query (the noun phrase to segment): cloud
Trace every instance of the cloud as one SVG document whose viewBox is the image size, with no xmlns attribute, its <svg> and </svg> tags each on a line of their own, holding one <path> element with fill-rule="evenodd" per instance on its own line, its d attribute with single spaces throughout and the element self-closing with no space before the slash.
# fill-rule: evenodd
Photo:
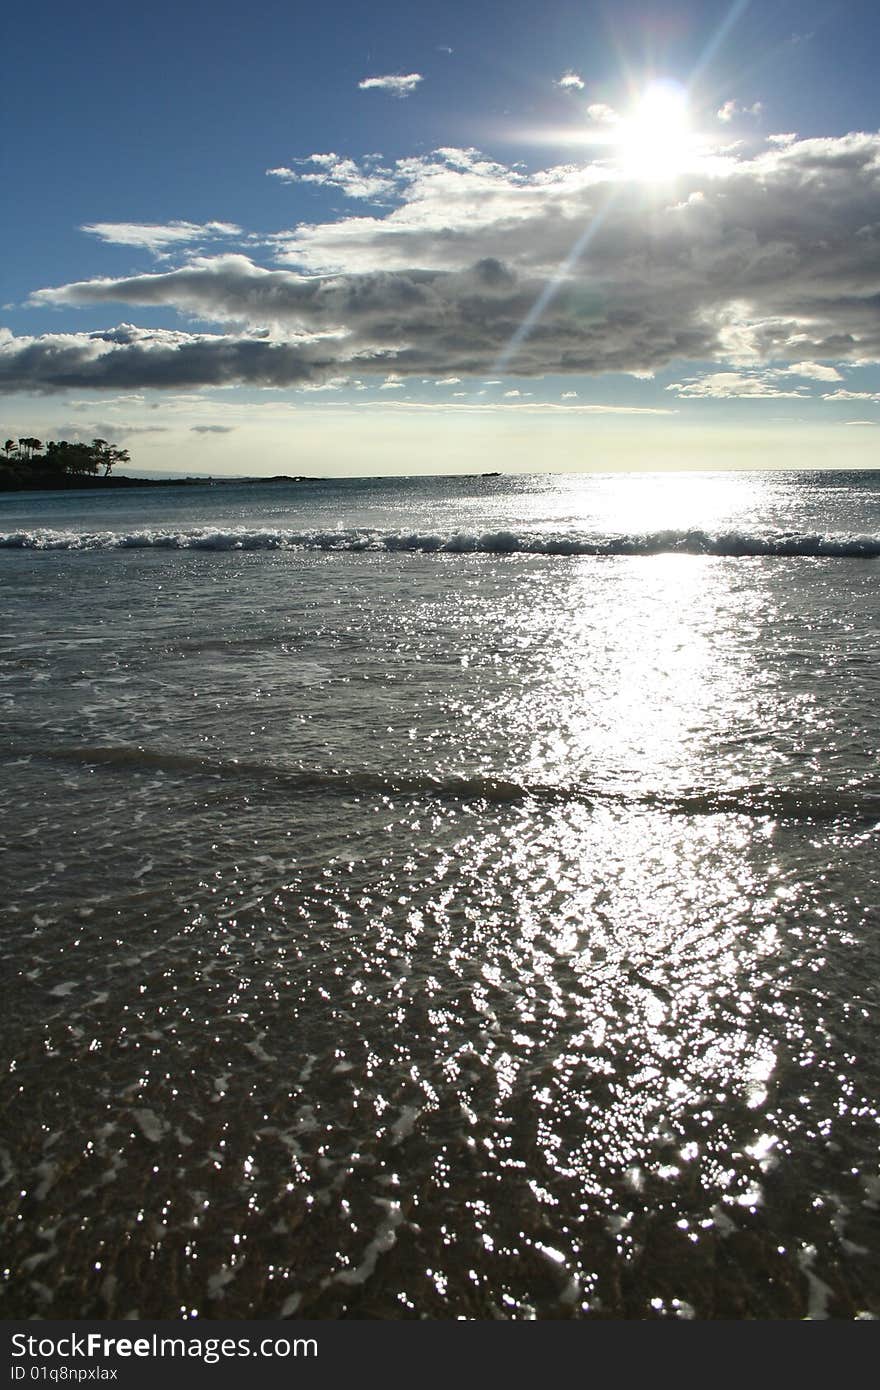
<svg viewBox="0 0 880 1390">
<path fill-rule="evenodd" d="M 451 376 L 436 380 L 435 380 L 433 384 L 438 387 L 443 386 L 457 385 L 461 383 L 461 378 L 456 376 Z"/>
<path fill-rule="evenodd" d="M 53 425 L 47 428 L 47 435 L 74 442 L 90 442 L 96 438 L 102 438 L 117 445 L 122 441 L 134 436 L 167 433 L 169 427 L 157 425 L 139 425 L 130 423 L 94 421 L 84 425 L 81 421 L 77 423 Z"/>
<path fill-rule="evenodd" d="M 349 383 L 350 378 L 347 376 L 336 376 L 320 383 L 306 383 L 300 388 L 304 391 L 312 393 L 325 393 L 331 391 L 337 391 Z M 360 389 L 361 384 L 358 382 L 354 383 L 356 389 Z"/>
<path fill-rule="evenodd" d="M 567 164 L 531 172 L 487 159 L 474 149 L 446 148 L 384 166 L 375 157 L 357 164 L 332 153 L 304 160 L 304 171 L 341 183 L 379 177 L 389 182 L 389 208 L 302 226 L 276 237 L 271 268 L 241 254 L 194 255 L 187 265 L 150 274 L 86 280 L 37 290 L 30 300 L 35 307 L 118 305 L 170 310 L 213 331 L 118 329 L 103 333 L 0 340 L 0 377 L 44 391 L 70 384 L 108 389 L 248 383 L 316 386 L 338 376 L 495 379 L 512 341 L 519 342 L 508 368 L 520 377 L 625 372 L 644 377 L 682 361 L 713 363 L 717 371 L 677 382 L 681 396 L 803 395 L 788 379 L 840 380 L 836 364 L 880 361 L 880 134 L 857 133 L 837 138 L 817 138 L 695 165 L 668 184 L 648 184 L 626 176 L 609 161 Z M 749 376 L 759 366 L 778 375 Z"/>
<path fill-rule="evenodd" d="M 358 85 L 360 90 L 380 90 L 389 92 L 399 97 L 405 97 L 415 90 L 419 83 L 423 82 L 423 75 L 416 73 L 405 75 L 391 75 L 371 77 L 361 80 Z"/>
<path fill-rule="evenodd" d="M 337 188 L 350 198 L 373 201 L 394 191 L 396 185 L 388 170 L 375 168 L 375 161 L 365 162 L 366 167 L 359 166 L 354 160 L 342 157 L 332 152 L 325 154 L 313 154 L 302 160 L 295 161 L 302 168 L 279 167 L 266 170 L 267 175 L 288 182 L 294 182 L 326 186 Z"/>
<path fill-rule="evenodd" d="M 670 416 L 679 413 L 673 408 L 595 404 L 572 406 L 565 406 L 550 402 L 513 401 L 495 402 L 422 402 L 403 400 L 392 400 L 386 401 L 369 400 L 352 403 L 352 408 L 389 408 L 419 412 L 468 412 L 491 413 L 516 412 L 532 414 L 571 415 L 660 416 Z"/>
<path fill-rule="evenodd" d="M 823 394 L 822 399 L 826 401 L 869 401 L 873 403 L 880 403 L 880 392 L 853 391 L 845 389 L 840 389 L 832 393 Z"/>
<path fill-rule="evenodd" d="M 553 84 L 564 90 L 583 90 L 585 86 L 583 79 L 575 72 L 569 70 Z"/>
<path fill-rule="evenodd" d="M 671 384 L 665 388 L 683 398 L 753 399 L 804 398 L 804 388 L 789 390 L 780 389 L 774 380 L 775 374 L 744 374 L 736 372 L 720 372 L 689 379 L 685 382 Z"/>
<path fill-rule="evenodd" d="M 727 100 L 717 112 L 717 119 L 723 123 L 731 123 L 736 117 L 748 116 L 756 118 L 762 114 L 764 108 L 760 101 L 756 101 L 750 106 L 743 106 L 734 100 Z"/>
<path fill-rule="evenodd" d="M 296 366 L 319 359 L 343 369 L 399 374 L 475 375 L 490 369 L 514 331 L 527 315 L 543 285 L 539 277 L 517 274 L 490 257 L 460 272 L 422 271 L 319 277 L 259 267 L 242 254 L 196 260 L 188 267 L 163 273 L 85 282 L 36 293 L 34 303 L 45 304 L 121 303 L 149 307 L 167 306 L 203 320 L 223 323 L 249 336 L 251 354 L 260 349 L 252 335 L 265 334 L 275 343 L 278 361 L 283 346 Z M 516 370 L 525 376 L 558 371 L 622 370 L 645 365 L 677 343 L 680 355 L 691 356 L 704 345 L 706 335 L 662 325 L 662 334 L 655 334 L 653 314 L 643 323 L 608 308 L 589 310 L 577 285 L 564 289 L 517 357 Z"/>
<path fill-rule="evenodd" d="M 199 224 L 183 221 L 174 221 L 166 224 L 147 224 L 124 222 L 100 222 L 84 224 L 81 230 L 110 244 L 144 248 L 160 255 L 173 249 L 199 242 L 243 235 L 242 229 L 234 223 L 212 222 Z"/>
<path fill-rule="evenodd" d="M 587 108 L 587 114 L 592 122 L 602 125 L 613 125 L 619 123 L 620 117 L 618 113 L 612 108 L 606 104 L 602 103 L 592 103 Z"/>
<path fill-rule="evenodd" d="M 242 384 L 261 386 L 290 386 L 324 378 L 332 368 L 317 346 L 280 343 L 252 336 L 193 334 L 167 330 L 143 329 L 126 324 L 100 333 L 50 334 L 32 338 L 0 334 L 0 391 L 31 391 L 45 393 L 70 389 L 126 389 L 136 386 L 161 389 Z"/>
<path fill-rule="evenodd" d="M 841 374 L 837 369 L 830 365 L 813 362 L 798 362 L 783 370 L 784 374 L 796 376 L 822 381 L 839 381 L 843 379 Z"/>
<path fill-rule="evenodd" d="M 561 394 L 560 399 L 564 400 L 578 398 L 578 391 L 567 391 L 562 393 Z"/>
<path fill-rule="evenodd" d="M 202 434 L 226 434 L 234 431 L 235 426 L 209 425 L 195 425 L 190 427 L 191 431 Z"/>
</svg>

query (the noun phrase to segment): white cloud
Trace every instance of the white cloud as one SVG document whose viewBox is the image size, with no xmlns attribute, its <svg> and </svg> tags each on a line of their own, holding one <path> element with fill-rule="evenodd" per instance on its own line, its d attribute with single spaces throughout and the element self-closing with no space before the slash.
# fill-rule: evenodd
<svg viewBox="0 0 880 1390">
<path fill-rule="evenodd" d="M 320 383 L 312 383 L 304 385 L 301 390 L 311 393 L 324 393 L 332 391 L 337 391 L 349 383 L 350 379 L 346 376 L 336 376 Z M 357 389 L 359 389 L 361 383 L 355 383 Z"/>
<path fill-rule="evenodd" d="M 562 393 L 561 394 L 560 399 L 565 400 L 570 399 L 574 399 L 578 397 L 578 391 L 567 391 Z"/>
<path fill-rule="evenodd" d="M 690 378 L 685 382 L 669 384 L 666 389 L 686 398 L 743 399 L 753 399 L 804 398 L 804 388 L 789 390 L 780 389 L 774 382 L 772 373 L 762 375 L 733 372 L 710 373 L 700 377 Z"/>
<path fill-rule="evenodd" d="M 433 384 L 438 387 L 444 386 L 457 385 L 461 383 L 461 378 L 457 376 L 451 376 L 436 380 L 435 380 Z"/>
<path fill-rule="evenodd" d="M 399 97 L 405 97 L 415 90 L 419 83 L 423 81 L 422 74 L 412 73 L 407 75 L 391 75 L 372 77 L 361 80 L 358 85 L 361 90 L 380 90 L 389 92 Z"/>
<path fill-rule="evenodd" d="M 869 401 L 873 403 L 880 403 L 880 392 L 875 393 L 862 391 L 853 391 L 845 389 L 841 389 L 831 393 L 823 394 L 822 399 L 826 401 Z"/>
<path fill-rule="evenodd" d="M 348 197 L 373 201 L 382 198 L 395 190 L 396 184 L 389 171 L 381 167 L 377 168 L 374 161 L 366 163 L 366 167 L 359 166 L 354 160 L 341 157 L 333 152 L 325 154 L 313 154 L 302 160 L 294 161 L 302 168 L 279 167 L 266 170 L 267 175 L 291 183 L 304 183 L 338 188 Z"/>
<path fill-rule="evenodd" d="M 764 108 L 761 102 L 757 101 L 749 106 L 744 106 L 733 100 L 727 100 L 716 113 L 717 119 L 723 123 L 729 123 L 738 117 L 748 116 L 756 118 L 762 114 Z"/>
<path fill-rule="evenodd" d="M 677 410 L 669 408 L 596 404 L 569 406 L 549 402 L 509 401 L 456 403 L 452 402 L 423 402 L 396 400 L 382 401 L 371 400 L 351 404 L 357 408 L 373 408 L 429 412 L 471 412 L 488 413 L 519 412 L 525 414 L 584 415 L 647 416 L 669 416 L 677 414 Z"/>
<path fill-rule="evenodd" d="M 585 86 L 583 79 L 575 72 L 569 70 L 561 77 L 556 81 L 555 85 L 560 88 L 566 90 L 583 90 Z"/>
<path fill-rule="evenodd" d="M 587 113 L 590 119 L 595 123 L 602 125 L 616 125 L 620 120 L 620 116 L 613 108 L 604 103 L 592 103 L 587 108 Z"/>
<path fill-rule="evenodd" d="M 197 224 L 185 221 L 175 221 L 165 224 L 146 224 L 126 222 L 100 222 L 84 224 L 81 230 L 100 239 L 106 243 L 144 248 L 158 254 L 193 243 L 243 235 L 242 229 L 235 224 L 214 221 L 202 224 Z"/>
<path fill-rule="evenodd" d="M 834 366 L 813 362 L 798 362 L 783 370 L 780 374 L 797 376 L 827 382 L 844 380 L 841 374 Z"/>
</svg>

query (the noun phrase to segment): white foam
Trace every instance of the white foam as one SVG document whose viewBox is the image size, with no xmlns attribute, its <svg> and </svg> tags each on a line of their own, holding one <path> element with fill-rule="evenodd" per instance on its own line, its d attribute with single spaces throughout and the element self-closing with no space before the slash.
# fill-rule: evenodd
<svg viewBox="0 0 880 1390">
<path fill-rule="evenodd" d="M 397 1145 L 412 1133 L 418 1118 L 421 1113 L 421 1108 L 417 1106 L 407 1106 L 402 1109 L 400 1116 L 390 1127 L 389 1132 L 392 1138 L 392 1144 Z"/>
<path fill-rule="evenodd" d="M 43 1159 L 36 1167 L 35 1171 L 41 1179 L 34 1191 L 34 1195 L 37 1200 L 43 1200 L 58 1179 L 58 1164 Z"/>
<path fill-rule="evenodd" d="M 806 1320 L 823 1320 L 828 1318 L 828 1305 L 834 1291 L 812 1271 L 817 1253 L 816 1248 L 810 1244 L 798 1253 L 798 1263 L 808 1282 L 808 1310 L 806 1316 Z"/>
<path fill-rule="evenodd" d="M 150 1143 L 158 1143 L 167 1131 L 169 1126 L 158 1118 L 153 1110 L 144 1107 L 133 1110 L 133 1118 L 144 1136 Z"/>
<path fill-rule="evenodd" d="M 209 1299 L 216 1299 L 222 1296 L 224 1290 L 236 1277 L 238 1271 L 225 1265 L 216 1273 L 210 1276 L 207 1281 L 207 1290 Z"/>
<path fill-rule="evenodd" d="M 257 1060 L 269 1063 L 274 1063 L 277 1059 L 265 1051 L 262 1042 L 267 1034 L 267 1030 L 261 1030 L 256 1040 L 248 1042 L 244 1044 L 246 1050 L 250 1052 Z"/>
<path fill-rule="evenodd" d="M 400 1202 L 377 1198 L 373 1198 L 376 1203 L 385 1208 L 386 1214 L 385 1219 L 381 1222 L 376 1234 L 367 1246 L 360 1264 L 352 1269 L 347 1269 L 337 1272 L 329 1281 L 351 1285 L 363 1284 L 373 1275 L 379 1257 L 395 1246 L 397 1238 L 396 1231 L 403 1218 Z"/>
<path fill-rule="evenodd" d="M 766 556 L 791 557 L 870 558 L 880 556 L 880 536 L 868 535 L 731 530 L 722 532 L 673 528 L 652 532 L 595 535 L 574 531 L 542 532 L 483 531 L 446 534 L 345 529 L 297 531 L 287 529 L 202 527 L 185 530 L 146 529 L 127 532 L 80 532 L 39 528 L 29 531 L 0 533 L 0 549 L 90 551 L 145 548 L 169 550 L 246 551 L 297 549 L 337 552 L 376 552 L 461 553 L 632 556 L 672 553 L 734 557 Z"/>
</svg>

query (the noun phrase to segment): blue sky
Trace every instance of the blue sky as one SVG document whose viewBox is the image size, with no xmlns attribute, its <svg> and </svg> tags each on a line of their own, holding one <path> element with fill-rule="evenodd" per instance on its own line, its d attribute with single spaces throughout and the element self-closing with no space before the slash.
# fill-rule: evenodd
<svg viewBox="0 0 880 1390">
<path fill-rule="evenodd" d="M 874 465 L 880 410 L 880 140 L 875 56 L 880 45 L 876 5 L 662 3 L 414 5 L 160 4 L 143 11 L 113 3 L 23 5 L 7 20 L 3 87 L 6 191 L 0 355 L 0 432 L 48 437 L 106 436 L 126 445 L 142 467 L 239 472 L 359 473 L 561 468 Z"/>
</svg>

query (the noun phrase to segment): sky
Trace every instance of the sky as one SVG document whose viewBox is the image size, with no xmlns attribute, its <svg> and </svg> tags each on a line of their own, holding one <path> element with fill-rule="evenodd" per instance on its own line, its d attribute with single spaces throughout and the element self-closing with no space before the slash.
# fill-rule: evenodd
<svg viewBox="0 0 880 1390">
<path fill-rule="evenodd" d="M 178 472 L 349 475 L 653 468 L 873 467 L 880 461 L 880 101 L 876 79 L 880 11 L 874 2 L 664 0 L 660 3 L 382 3 L 155 3 L 138 8 L 95 0 L 78 6 L 35 0 L 4 20 L 2 287 L 0 291 L 0 435 L 90 440 L 96 434 L 130 450 L 134 467 Z"/>
</svg>

